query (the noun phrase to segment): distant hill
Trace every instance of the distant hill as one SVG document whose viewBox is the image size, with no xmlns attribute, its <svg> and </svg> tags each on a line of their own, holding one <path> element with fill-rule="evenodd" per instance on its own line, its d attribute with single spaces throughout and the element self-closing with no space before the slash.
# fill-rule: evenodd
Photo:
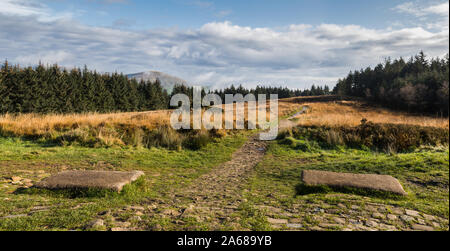
<svg viewBox="0 0 450 251">
<path fill-rule="evenodd" d="M 146 71 L 148 72 L 144 72 L 132 74 L 127 75 L 128 78 L 133 79 L 133 78 L 137 80 L 138 81 L 145 80 L 143 81 L 148 81 L 155 82 L 158 78 L 163 88 L 167 90 L 168 92 L 172 92 L 173 89 L 175 85 L 179 85 L 184 84 L 182 85 L 190 86 L 190 84 L 186 81 L 180 78 L 172 76 L 171 75 L 156 71 Z"/>
</svg>

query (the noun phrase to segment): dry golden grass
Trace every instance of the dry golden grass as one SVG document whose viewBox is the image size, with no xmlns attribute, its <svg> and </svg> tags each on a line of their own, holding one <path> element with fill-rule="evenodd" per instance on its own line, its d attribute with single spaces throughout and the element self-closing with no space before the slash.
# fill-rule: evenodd
<svg viewBox="0 0 450 251">
<path fill-rule="evenodd" d="M 113 127 L 118 125 L 125 126 L 129 125 L 146 127 L 150 129 L 162 125 L 169 123 L 170 111 L 164 110 L 159 111 L 134 113 L 122 113 L 100 114 L 96 113 L 78 114 L 72 114 L 58 115 L 54 114 L 46 115 L 31 114 L 11 115 L 0 115 L 0 131 L 1 131 L 15 135 L 26 135 L 24 136 L 44 135 L 56 130 L 56 131 L 60 131 L 79 128 L 82 127 L 90 127 L 109 126 Z"/>
<path fill-rule="evenodd" d="M 376 107 L 371 107 L 359 101 L 336 101 L 332 102 L 306 102 L 302 104 L 310 107 L 309 111 L 305 114 L 298 116 L 298 125 L 337 126 L 356 126 L 360 124 L 362 119 L 366 119 L 371 122 L 378 123 L 404 124 L 442 128 L 449 128 L 449 118 L 436 118 L 425 116 L 412 115 L 404 112 L 396 112 L 388 109 Z"/>
<path fill-rule="evenodd" d="M 359 125 L 363 118 L 375 123 L 383 123 L 406 124 L 444 128 L 449 128 L 449 118 L 434 118 L 422 116 L 416 116 L 400 112 L 394 112 L 387 109 L 369 107 L 360 102 L 354 101 L 333 101 L 333 98 L 315 97 L 309 97 L 307 98 L 295 98 L 279 100 L 279 117 L 284 117 L 295 112 L 306 105 L 311 108 L 308 113 L 299 116 L 298 125 L 321 125 L 334 126 L 345 125 L 354 126 Z M 143 112 L 100 114 L 95 113 L 81 114 L 53 115 L 24 114 L 16 115 L 0 115 L 0 133 L 4 135 L 27 136 L 34 136 L 47 135 L 55 131 L 63 131 L 72 130 L 85 127 L 92 128 L 114 127 L 119 126 L 124 127 L 128 126 L 139 127 L 145 127 L 150 129 L 169 124 L 171 111 L 169 110 L 160 110 L 162 111 Z"/>
</svg>

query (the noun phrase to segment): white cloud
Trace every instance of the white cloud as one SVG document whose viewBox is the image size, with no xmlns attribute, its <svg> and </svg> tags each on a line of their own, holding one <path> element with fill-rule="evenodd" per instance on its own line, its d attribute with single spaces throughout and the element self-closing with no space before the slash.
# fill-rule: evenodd
<svg viewBox="0 0 450 251">
<path fill-rule="evenodd" d="M 395 10 L 401 13 L 411 14 L 416 16 L 418 17 L 435 14 L 443 16 L 448 16 L 449 14 L 449 3 L 447 2 L 440 3 L 427 6 L 428 5 L 417 3 L 419 2 L 405 2 L 393 8 Z"/>
<path fill-rule="evenodd" d="M 212 85 L 218 87 L 231 84 L 246 83 L 250 88 L 258 84 L 286 85 L 290 87 L 304 88 L 314 84 L 333 84 L 351 70 L 373 65 L 388 57 L 407 57 L 424 50 L 429 56 L 442 56 L 448 52 L 449 31 L 441 26 L 430 29 L 426 27 L 379 29 L 371 29 L 355 25 L 324 24 L 320 25 L 297 24 L 278 29 L 245 27 L 226 22 L 207 23 L 198 29 L 190 30 L 168 29 L 157 29 L 142 31 L 128 31 L 120 29 L 86 26 L 68 18 L 60 18 L 49 21 L 44 18 L 51 13 L 42 6 L 19 5 L 31 10 L 19 12 L 17 5 L 10 5 L 8 11 L 0 11 L 0 55 L 15 63 L 26 64 L 36 64 L 40 59 L 45 63 L 57 63 L 68 67 L 88 65 L 88 67 L 102 71 L 131 73 L 148 70 L 160 70 L 180 77 L 194 83 Z M 0 0 L 3 3 L 12 1 Z"/>
<path fill-rule="evenodd" d="M 407 2 L 399 5 L 392 9 L 399 13 L 408 14 L 416 17 L 415 24 L 424 27 L 428 29 L 443 30 L 449 30 L 449 1 L 440 3 L 420 2 Z"/>
</svg>

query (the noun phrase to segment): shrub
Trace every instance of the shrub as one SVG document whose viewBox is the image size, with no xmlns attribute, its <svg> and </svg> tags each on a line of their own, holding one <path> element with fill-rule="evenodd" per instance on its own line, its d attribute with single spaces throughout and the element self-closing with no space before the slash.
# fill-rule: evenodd
<svg viewBox="0 0 450 251">
<path fill-rule="evenodd" d="M 362 121 L 361 125 L 355 127 L 345 126 L 333 127 L 321 126 L 305 126 L 293 128 L 290 133 L 282 132 L 279 136 L 280 139 L 287 139 L 290 134 L 296 139 L 308 139 L 318 141 L 322 146 L 327 147 L 346 146 L 360 148 L 369 148 L 377 150 L 382 150 L 388 152 L 401 152 L 410 151 L 424 145 L 433 146 L 448 146 L 449 142 L 449 130 L 441 128 L 416 126 L 412 125 L 390 124 L 375 124 L 370 122 Z"/>
<path fill-rule="evenodd" d="M 173 150 L 180 150 L 184 139 L 184 136 L 179 133 L 172 128 L 168 126 L 161 126 L 154 130 L 147 131 L 143 137 L 143 145 L 148 148 L 155 147 L 160 147 L 167 148 Z"/>
<path fill-rule="evenodd" d="M 212 141 L 212 138 L 209 132 L 205 130 L 197 130 L 199 131 L 195 131 L 191 132 L 189 136 L 184 140 L 183 145 L 185 147 L 192 150 L 198 150 L 205 146 Z"/>
</svg>

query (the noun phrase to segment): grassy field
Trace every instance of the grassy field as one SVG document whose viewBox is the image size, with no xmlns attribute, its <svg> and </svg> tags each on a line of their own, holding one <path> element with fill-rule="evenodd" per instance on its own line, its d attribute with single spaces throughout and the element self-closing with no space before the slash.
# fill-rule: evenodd
<svg viewBox="0 0 450 251">
<path fill-rule="evenodd" d="M 199 151 L 184 150 L 180 151 L 172 151 L 164 149 L 126 148 L 90 148 L 74 146 L 62 147 L 56 146 L 52 147 L 44 146 L 34 142 L 17 139 L 0 139 L 0 182 L 0 230 L 59 230 L 82 229 L 99 213 L 108 210 L 121 210 L 128 205 L 137 204 L 145 200 L 163 199 L 171 190 L 188 184 L 213 167 L 230 159 L 233 152 L 242 145 L 246 138 L 245 134 L 239 134 L 211 144 Z M 35 182 L 52 174 L 67 169 L 104 170 L 141 170 L 145 172 L 146 178 L 126 188 L 121 195 L 89 193 L 82 196 L 74 196 L 70 194 L 60 193 L 40 192 L 34 189 L 21 191 L 22 183 L 12 184 L 8 178 L 17 176 Z M 129 219 L 125 218 L 124 223 Z"/>
<path fill-rule="evenodd" d="M 378 226 L 373 229 L 390 230 L 388 225 L 395 225 L 399 229 L 409 230 L 412 224 L 430 220 L 419 218 L 405 222 L 400 218 L 404 213 L 403 209 L 413 210 L 428 215 L 436 216 L 436 229 L 448 230 L 449 208 L 449 148 L 420 149 L 415 152 L 393 155 L 365 150 L 359 150 L 346 148 L 336 149 L 323 149 L 318 147 L 306 152 L 296 150 L 279 142 L 273 142 L 270 147 L 263 162 L 258 164 L 254 176 L 249 183 L 248 204 L 254 208 L 258 208 L 264 216 L 280 219 L 295 219 L 291 222 L 302 222 L 302 230 L 341 230 L 345 229 L 358 230 L 368 230 L 364 224 L 368 220 L 376 221 Z M 336 190 L 325 188 L 310 189 L 301 185 L 301 171 L 310 169 L 339 172 L 383 174 L 391 175 L 399 179 L 409 195 L 405 198 L 384 193 L 359 190 Z M 282 225 L 265 225 L 260 221 L 251 221 L 253 230 L 284 229 Z M 386 217 L 393 214 L 392 221 Z M 380 214 L 374 216 L 374 211 Z"/>
<path fill-rule="evenodd" d="M 221 204 L 233 203 L 231 209 L 201 207 L 192 209 L 192 202 L 187 198 L 176 198 L 179 194 L 192 190 L 192 186 L 206 179 L 217 180 L 214 175 L 221 174 L 220 165 L 235 158 L 245 158 L 245 155 L 233 156 L 255 132 L 249 131 L 230 131 L 213 138 L 196 150 L 143 144 L 144 134 L 137 129 L 127 136 L 131 128 L 157 130 L 168 122 L 169 110 L 146 113 L 59 115 L 1 115 L 0 120 L 0 230 L 363 230 L 415 230 L 426 227 L 436 230 L 448 230 L 449 212 L 449 157 L 448 140 L 436 139 L 437 144 L 420 146 L 397 152 L 362 146 L 346 146 L 342 140 L 329 144 L 301 135 L 293 135 L 268 143 L 267 150 L 259 163 L 249 163 L 244 159 L 229 164 L 257 165 L 239 181 L 239 190 L 231 192 L 224 186 L 226 198 L 220 199 Z M 280 99 L 280 118 L 286 118 L 307 106 L 308 111 L 291 120 L 291 124 L 300 128 L 315 126 L 322 129 L 328 127 L 354 127 L 360 125 L 362 119 L 378 124 L 392 123 L 423 128 L 427 130 L 444 132 L 435 137 L 448 134 L 448 118 L 434 118 L 389 111 L 356 101 L 343 101 L 334 97 Z M 57 172 L 75 170 L 143 170 L 146 175 L 135 183 L 127 186 L 121 194 L 104 191 L 41 191 L 30 187 L 35 183 Z M 340 172 L 387 174 L 398 178 L 409 195 L 404 198 L 385 193 L 356 190 L 339 190 L 323 187 L 312 189 L 301 184 L 301 171 L 306 169 L 323 170 Z M 110 144 L 82 144 L 82 140 L 74 143 L 51 140 L 65 134 L 81 131 L 93 132 L 87 136 L 114 142 Z M 234 174 L 227 173 L 230 177 L 226 185 L 234 188 Z M 193 217 L 182 218 L 190 210 Z M 168 133 L 175 138 L 180 135 Z"/>
</svg>

